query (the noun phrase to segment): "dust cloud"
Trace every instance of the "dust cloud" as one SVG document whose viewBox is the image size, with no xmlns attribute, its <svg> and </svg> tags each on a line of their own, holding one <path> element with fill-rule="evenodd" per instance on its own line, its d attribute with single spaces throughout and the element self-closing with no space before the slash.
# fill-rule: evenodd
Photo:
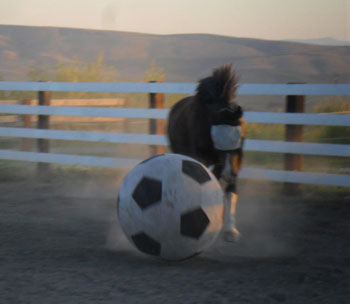
<svg viewBox="0 0 350 304">
<path fill-rule="evenodd" d="M 288 256 L 295 254 L 297 249 L 292 236 L 298 234 L 302 224 L 301 214 L 297 215 L 292 210 L 294 197 L 286 197 L 281 194 L 281 186 L 267 182 L 252 182 L 242 181 L 239 186 L 239 196 L 237 208 L 237 216 L 238 228 L 242 235 L 240 243 L 235 246 L 238 255 L 254 257 L 265 257 Z M 286 234 L 292 237 L 286 238 Z"/>
<path fill-rule="evenodd" d="M 298 245 L 295 240 L 305 221 L 301 204 L 296 208 L 296 197 L 287 197 L 281 193 L 281 184 L 240 180 L 238 187 L 239 195 L 237 209 L 237 226 L 242 236 L 239 242 L 233 244 L 224 242 L 220 237 L 203 255 L 216 259 L 225 259 L 225 257 L 250 257 L 257 258 L 291 256 L 298 252 Z M 59 182 L 53 187 L 48 185 L 50 190 L 43 189 L 43 193 L 51 192 L 55 204 L 46 205 L 46 212 L 60 215 L 61 220 L 72 223 L 78 229 L 86 230 L 85 225 L 87 221 L 95 231 L 86 231 L 86 233 L 92 233 L 100 239 L 98 243 L 101 247 L 110 252 L 138 252 L 125 236 L 119 224 L 116 207 L 117 197 L 120 185 L 126 172 L 118 172 L 115 176 L 101 177 L 97 174 L 86 178 L 59 178 Z"/>
<path fill-rule="evenodd" d="M 280 185 L 265 182 L 261 183 L 253 182 L 241 181 L 239 187 L 239 198 L 237 208 L 237 218 L 238 228 L 242 235 L 241 241 L 233 244 L 224 242 L 220 237 L 204 255 L 214 258 L 225 258 L 225 256 L 250 257 L 262 258 L 271 257 L 292 256 L 298 251 L 294 236 L 298 234 L 302 228 L 304 220 L 302 209 L 299 214 L 295 212 L 294 202 L 295 198 L 282 196 Z M 119 224 L 116 211 L 116 200 L 120 183 L 109 186 L 109 200 L 113 201 L 113 210 L 108 215 L 109 226 L 106 232 L 106 237 L 105 248 L 110 251 L 131 251 L 135 252 L 136 249 L 132 246 L 125 236 Z M 91 193 L 92 187 L 88 185 L 85 194 L 97 193 L 93 190 Z M 105 196 L 107 192 L 103 190 Z"/>
<path fill-rule="evenodd" d="M 119 224 L 116 206 L 119 188 L 124 174 L 115 177 L 110 180 L 103 178 L 90 179 L 84 182 L 77 182 L 65 185 L 61 188 L 63 196 L 70 198 L 71 202 L 75 207 L 75 215 L 79 221 L 80 219 L 91 221 L 91 223 L 104 223 L 98 226 L 105 229 L 99 233 L 104 234 L 104 248 L 109 251 L 120 252 L 124 252 L 129 251 L 136 252 L 136 250 L 130 243 L 125 236 Z"/>
</svg>

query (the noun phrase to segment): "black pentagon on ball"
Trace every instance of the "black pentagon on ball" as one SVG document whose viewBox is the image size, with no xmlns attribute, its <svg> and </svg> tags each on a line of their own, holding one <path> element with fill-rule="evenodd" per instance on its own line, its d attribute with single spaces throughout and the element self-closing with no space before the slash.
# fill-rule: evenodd
<svg viewBox="0 0 350 304">
<path fill-rule="evenodd" d="M 200 184 L 202 184 L 206 182 L 211 180 L 211 177 L 202 165 L 196 162 L 187 160 L 183 160 L 182 163 L 182 172 L 186 175 L 190 177 L 194 180 Z"/>
<path fill-rule="evenodd" d="M 137 185 L 134 191 L 133 190 L 132 196 L 135 201 L 139 206 L 142 210 L 152 205 L 160 202 L 162 197 L 162 185 L 161 181 L 158 180 L 153 178 L 147 177 L 143 177 Z"/>
<path fill-rule="evenodd" d="M 200 237 L 206 229 L 210 222 L 210 221 L 208 217 L 201 207 L 197 207 L 199 208 L 183 213 L 181 216 L 180 226 L 180 230 L 182 235 L 197 239 L 201 238 Z"/>
<path fill-rule="evenodd" d="M 160 243 L 153 239 L 149 236 L 143 232 L 131 236 L 132 240 L 137 248 L 142 252 L 147 254 L 159 256 L 160 255 L 161 247 Z"/>
</svg>

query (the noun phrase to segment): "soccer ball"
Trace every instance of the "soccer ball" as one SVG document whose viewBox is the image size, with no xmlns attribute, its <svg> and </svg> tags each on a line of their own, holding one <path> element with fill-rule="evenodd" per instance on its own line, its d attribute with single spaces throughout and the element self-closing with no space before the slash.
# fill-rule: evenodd
<svg viewBox="0 0 350 304">
<path fill-rule="evenodd" d="M 118 215 L 121 227 L 129 241 L 141 252 L 168 260 L 182 260 L 197 255 L 209 247 L 217 237 L 223 225 L 223 193 L 217 179 L 204 165 L 189 157 L 177 154 L 164 154 L 147 159 L 132 169 L 124 178 L 119 191 L 117 207 Z"/>
</svg>

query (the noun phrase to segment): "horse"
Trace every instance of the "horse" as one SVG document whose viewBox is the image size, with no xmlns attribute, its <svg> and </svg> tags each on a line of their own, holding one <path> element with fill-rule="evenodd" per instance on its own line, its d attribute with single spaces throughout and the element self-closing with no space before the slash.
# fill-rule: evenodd
<svg viewBox="0 0 350 304">
<path fill-rule="evenodd" d="M 167 135 L 172 152 L 189 156 L 199 161 L 208 167 L 219 180 L 224 192 L 223 239 L 232 242 L 238 241 L 240 234 L 236 226 L 236 208 L 238 196 L 237 191 L 237 176 L 242 165 L 243 157 L 243 144 L 245 136 L 245 124 L 242 107 L 237 104 L 234 100 L 238 86 L 237 76 L 232 69 L 232 65 L 225 65 L 214 69 L 211 76 L 199 80 L 195 95 L 186 97 L 180 100 L 171 108 L 168 116 Z"/>
</svg>

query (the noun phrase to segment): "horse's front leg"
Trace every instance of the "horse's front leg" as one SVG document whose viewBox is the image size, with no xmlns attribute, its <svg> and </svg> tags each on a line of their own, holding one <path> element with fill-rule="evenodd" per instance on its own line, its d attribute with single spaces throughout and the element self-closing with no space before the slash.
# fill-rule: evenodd
<svg viewBox="0 0 350 304">
<path fill-rule="evenodd" d="M 223 233 L 223 237 L 225 241 L 232 242 L 236 242 L 238 241 L 240 237 L 240 233 L 236 227 L 236 207 L 238 198 L 238 194 L 230 189 L 230 185 L 226 188 L 224 202 L 224 214 Z"/>
<path fill-rule="evenodd" d="M 223 190 L 224 190 L 224 199 L 223 236 L 224 240 L 230 242 L 234 242 L 238 241 L 240 237 L 240 233 L 236 227 L 236 207 L 238 199 L 237 189 L 237 175 L 239 168 L 237 165 L 238 164 L 236 159 L 237 157 L 229 153 L 224 153 L 226 154 L 222 154 L 222 159 L 219 165 L 215 166 L 213 172 L 219 179 Z"/>
</svg>

